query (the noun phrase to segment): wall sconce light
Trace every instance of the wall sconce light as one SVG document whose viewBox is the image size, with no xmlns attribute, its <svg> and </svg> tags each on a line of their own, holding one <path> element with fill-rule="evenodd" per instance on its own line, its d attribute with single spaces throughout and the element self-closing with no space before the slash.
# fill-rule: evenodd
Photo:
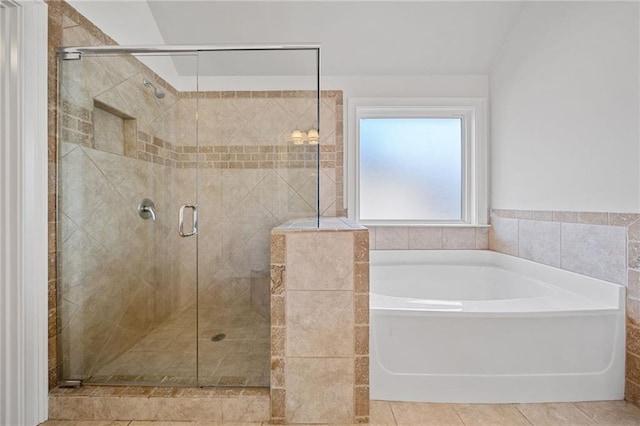
<svg viewBox="0 0 640 426">
<path fill-rule="evenodd" d="M 319 142 L 319 134 L 317 130 L 315 129 L 310 129 L 307 134 L 307 138 L 310 145 L 317 145 Z"/>
<path fill-rule="evenodd" d="M 291 135 L 291 139 L 295 145 L 303 145 L 306 134 L 299 130 L 294 130 Z"/>
<path fill-rule="evenodd" d="M 301 145 L 307 142 L 311 145 L 317 145 L 319 142 L 319 132 L 315 129 L 310 129 L 307 133 L 297 129 L 292 131 L 291 138 L 292 142 L 296 145 Z"/>
</svg>

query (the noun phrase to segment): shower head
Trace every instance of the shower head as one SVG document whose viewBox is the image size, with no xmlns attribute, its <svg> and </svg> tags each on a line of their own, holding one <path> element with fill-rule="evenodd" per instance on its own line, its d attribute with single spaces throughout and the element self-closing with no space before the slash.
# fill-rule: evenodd
<svg viewBox="0 0 640 426">
<path fill-rule="evenodd" d="M 154 85 L 151 81 L 145 78 L 143 78 L 143 83 L 145 86 L 153 88 L 155 98 L 161 99 L 165 97 L 165 93 L 159 88 Z"/>
</svg>

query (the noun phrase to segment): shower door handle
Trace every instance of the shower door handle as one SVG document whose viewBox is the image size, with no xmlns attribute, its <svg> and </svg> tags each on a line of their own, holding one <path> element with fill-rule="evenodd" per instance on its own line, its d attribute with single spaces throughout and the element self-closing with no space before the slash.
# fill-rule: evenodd
<svg viewBox="0 0 640 426">
<path fill-rule="evenodd" d="M 179 214 L 179 235 L 182 237 L 189 237 L 197 234 L 198 230 L 198 217 L 197 206 L 188 204 L 185 204 L 180 207 Z M 191 232 L 185 233 L 184 230 L 184 211 L 188 208 L 192 210 L 192 228 Z"/>
</svg>

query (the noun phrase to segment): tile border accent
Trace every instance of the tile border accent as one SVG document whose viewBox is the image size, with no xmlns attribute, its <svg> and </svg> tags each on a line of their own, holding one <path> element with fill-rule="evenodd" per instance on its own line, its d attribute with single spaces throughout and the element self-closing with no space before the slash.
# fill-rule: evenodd
<svg viewBox="0 0 640 426">
<path fill-rule="evenodd" d="M 286 306 L 285 299 L 286 277 L 286 234 L 271 233 L 271 268 L 270 283 L 271 305 L 271 360 L 270 389 L 270 419 L 272 424 L 285 424 L 285 404 L 286 398 L 285 365 L 286 325 Z"/>
</svg>

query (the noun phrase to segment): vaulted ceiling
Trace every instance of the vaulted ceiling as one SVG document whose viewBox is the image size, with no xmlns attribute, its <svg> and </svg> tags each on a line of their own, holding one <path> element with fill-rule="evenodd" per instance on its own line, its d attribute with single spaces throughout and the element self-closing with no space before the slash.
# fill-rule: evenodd
<svg viewBox="0 0 640 426">
<path fill-rule="evenodd" d="M 268 43 L 320 43 L 322 47 L 322 74 L 327 75 L 403 75 L 486 74 L 523 6 L 523 2 L 487 1 L 300 1 L 202 1 L 130 0 L 126 1 L 86 0 L 70 0 L 71 4 L 119 43 L 125 45 L 156 44 L 245 44 Z M 314 71 L 314 58 L 307 52 L 296 54 L 283 52 L 217 53 L 201 59 L 198 71 L 201 76 L 256 75 L 303 75 Z M 166 71 L 178 76 L 195 75 L 193 62 L 174 58 Z"/>
</svg>

